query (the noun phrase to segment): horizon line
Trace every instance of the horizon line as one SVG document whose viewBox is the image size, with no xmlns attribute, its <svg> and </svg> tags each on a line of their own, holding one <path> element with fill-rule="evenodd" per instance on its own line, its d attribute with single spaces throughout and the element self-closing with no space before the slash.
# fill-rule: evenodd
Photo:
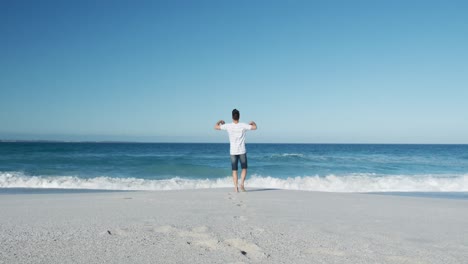
<svg viewBox="0 0 468 264">
<path fill-rule="evenodd" d="M 137 143 L 140 144 L 229 144 L 229 142 L 188 142 L 152 141 L 139 141 L 99 140 L 94 141 L 92 140 L 86 140 L 82 141 L 76 140 L 24 140 L 0 139 L 0 143 L 98 143 L 133 144 Z M 468 145 L 468 143 L 348 143 L 342 142 L 338 143 L 324 142 L 320 143 L 316 142 L 249 142 L 245 144 L 299 144 L 332 145 L 395 145 Z"/>
</svg>

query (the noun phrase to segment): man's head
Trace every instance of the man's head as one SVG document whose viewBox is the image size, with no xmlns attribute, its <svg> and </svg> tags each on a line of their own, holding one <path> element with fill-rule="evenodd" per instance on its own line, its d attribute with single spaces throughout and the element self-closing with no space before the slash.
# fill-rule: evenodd
<svg viewBox="0 0 468 264">
<path fill-rule="evenodd" d="M 238 110 L 236 109 L 235 108 L 232 112 L 232 119 L 236 121 L 238 121 L 240 117 L 240 114 Z"/>
</svg>

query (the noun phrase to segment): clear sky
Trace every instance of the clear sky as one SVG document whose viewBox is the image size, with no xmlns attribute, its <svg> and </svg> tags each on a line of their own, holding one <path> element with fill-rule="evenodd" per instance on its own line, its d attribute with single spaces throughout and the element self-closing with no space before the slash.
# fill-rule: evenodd
<svg viewBox="0 0 468 264">
<path fill-rule="evenodd" d="M 232 108 L 240 109 L 242 121 L 256 120 L 259 129 L 248 135 L 248 142 L 366 143 L 468 143 L 468 1 L 397 1 L 251 1 L 177 1 L 46 1 L 1 0 L 0 8 L 0 139 L 119 140 L 169 142 L 228 142 L 225 133 L 212 129 L 218 119 L 230 121 Z"/>
</svg>

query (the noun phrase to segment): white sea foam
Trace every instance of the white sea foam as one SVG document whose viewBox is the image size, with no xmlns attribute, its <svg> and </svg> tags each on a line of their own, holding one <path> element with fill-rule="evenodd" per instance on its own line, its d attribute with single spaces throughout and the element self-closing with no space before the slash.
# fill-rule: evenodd
<svg viewBox="0 0 468 264">
<path fill-rule="evenodd" d="M 310 177 L 296 177 L 284 179 L 269 177 L 252 177 L 251 182 L 248 186 L 298 190 L 336 192 L 464 192 L 468 191 L 468 175 L 461 175 L 449 177 L 443 177 L 431 175 L 417 175 L 407 176 L 403 175 L 381 176 L 370 174 L 352 174 L 354 175 L 341 176 L 329 175 L 325 177 L 312 176 Z"/>
<path fill-rule="evenodd" d="M 164 180 L 154 180 L 134 178 L 118 178 L 108 177 L 82 178 L 70 176 L 26 176 L 19 173 L 0 173 L 0 188 L 48 188 L 71 189 L 91 189 L 114 190 L 170 190 L 191 189 L 214 188 L 229 187 L 232 180 L 228 182 L 228 178 L 220 178 L 215 180 L 203 179 L 185 179 L 177 177 Z"/>
<path fill-rule="evenodd" d="M 406 175 L 381 176 L 370 174 L 353 174 L 345 176 L 330 175 L 323 177 L 316 176 L 294 177 L 283 179 L 274 177 L 254 175 L 248 178 L 245 185 L 251 188 L 270 188 L 311 191 L 340 192 L 468 192 L 468 174 L 448 176 L 428 175 L 404 176 Z M 171 190 L 217 188 L 232 187 L 232 177 L 212 179 L 189 179 L 176 177 L 164 180 L 157 180 L 130 178 L 97 177 L 88 179 L 70 176 L 29 176 L 16 172 L 0 173 L 0 188 L 44 188 L 77 189 L 125 190 Z"/>
</svg>

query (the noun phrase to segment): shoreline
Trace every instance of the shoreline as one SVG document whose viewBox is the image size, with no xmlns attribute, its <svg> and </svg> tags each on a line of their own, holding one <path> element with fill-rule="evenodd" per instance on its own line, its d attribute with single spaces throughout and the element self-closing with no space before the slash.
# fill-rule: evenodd
<svg viewBox="0 0 468 264">
<path fill-rule="evenodd" d="M 468 192 L 461 191 L 459 192 L 433 192 L 423 191 L 419 192 L 411 191 L 405 191 L 397 192 L 393 191 L 371 192 L 331 192 L 321 191 L 299 190 L 293 190 L 274 188 L 247 188 L 247 192 L 255 192 L 263 189 L 272 190 L 276 190 L 306 192 L 331 193 L 342 194 L 340 193 L 351 194 L 366 194 L 390 196 L 417 197 L 422 198 L 445 199 L 468 200 Z M 168 192 L 177 190 L 123 190 L 101 189 L 58 188 L 23 188 L 13 187 L 11 188 L 0 188 L 0 195 L 13 195 L 36 194 L 62 194 L 85 193 L 97 193 L 130 192 Z M 229 189 L 227 188 L 202 188 L 198 189 L 187 189 L 179 190 L 178 191 L 191 190 L 201 190 L 199 191 L 217 189 Z"/>
<path fill-rule="evenodd" d="M 2 195 L 0 201 L 0 241 L 0 259 L 8 263 L 97 263 L 108 262 L 131 263 L 178 263 L 190 260 L 194 263 L 424 263 L 460 263 L 468 258 L 468 227 L 465 220 L 468 216 L 468 201 L 451 199 L 433 199 L 387 195 L 279 190 L 275 189 L 259 189 L 237 194 L 226 188 L 187 190 L 120 192 L 98 192 L 78 193 Z"/>
</svg>

